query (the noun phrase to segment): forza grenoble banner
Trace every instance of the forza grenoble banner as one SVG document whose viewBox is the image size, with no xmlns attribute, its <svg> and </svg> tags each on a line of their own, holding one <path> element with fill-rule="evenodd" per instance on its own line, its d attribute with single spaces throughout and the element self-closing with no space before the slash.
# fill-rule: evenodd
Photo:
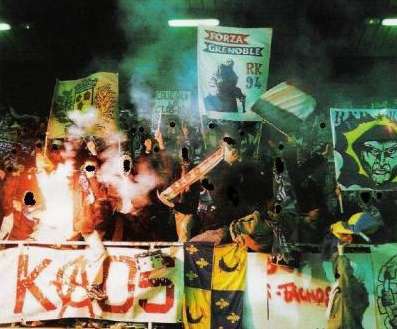
<svg viewBox="0 0 397 329">
<path fill-rule="evenodd" d="M 242 121 L 261 121 L 261 118 L 251 111 L 251 107 L 266 89 L 267 85 L 272 29 L 268 28 L 247 28 L 219 27 L 199 27 L 197 48 L 198 54 L 198 96 L 200 113 L 211 119 Z"/>
</svg>

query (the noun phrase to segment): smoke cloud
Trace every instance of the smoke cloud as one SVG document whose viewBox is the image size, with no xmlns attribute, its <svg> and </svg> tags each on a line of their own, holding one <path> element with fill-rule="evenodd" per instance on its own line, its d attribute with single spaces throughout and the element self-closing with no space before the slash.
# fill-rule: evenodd
<svg viewBox="0 0 397 329">
<path fill-rule="evenodd" d="M 167 20 L 171 18 L 186 17 L 187 13 L 184 4 L 176 0 L 165 1 L 155 0 L 137 1 L 119 0 L 119 9 L 121 25 L 130 46 L 127 51 L 120 65 L 121 76 L 129 81 L 128 95 L 130 102 L 135 104 L 139 118 L 150 119 L 150 112 L 153 105 L 153 97 L 156 90 L 166 90 L 185 89 L 194 91 L 196 87 L 196 28 L 169 28 Z"/>
</svg>

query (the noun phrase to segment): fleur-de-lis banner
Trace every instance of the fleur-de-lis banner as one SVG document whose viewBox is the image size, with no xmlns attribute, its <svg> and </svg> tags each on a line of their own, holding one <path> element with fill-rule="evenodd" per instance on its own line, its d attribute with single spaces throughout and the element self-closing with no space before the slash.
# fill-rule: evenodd
<svg viewBox="0 0 397 329">
<path fill-rule="evenodd" d="M 339 185 L 345 190 L 359 190 L 363 189 L 386 190 L 396 190 L 397 186 L 397 109 L 331 109 L 331 118 L 333 135 L 336 177 Z"/>
<path fill-rule="evenodd" d="M 65 81 L 57 81 L 54 90 L 52 105 L 47 132 L 48 138 L 63 138 L 67 136 L 69 127 L 74 123 L 69 115 L 73 112 L 83 115 L 89 111 L 93 111 L 96 115 L 89 120 L 89 125 L 85 122 L 81 122 L 81 133 L 83 135 L 104 136 L 106 130 L 113 130 L 115 127 L 115 117 L 118 106 L 118 73 L 98 72 L 82 79 Z"/>
<path fill-rule="evenodd" d="M 216 329 L 220 328 L 229 329 L 242 328 L 243 306 L 243 294 L 245 286 L 245 282 L 247 258 L 247 251 L 233 244 L 215 247 L 211 244 L 196 243 L 187 243 L 185 247 L 185 303 L 183 315 L 185 328 L 192 329 Z"/>
</svg>

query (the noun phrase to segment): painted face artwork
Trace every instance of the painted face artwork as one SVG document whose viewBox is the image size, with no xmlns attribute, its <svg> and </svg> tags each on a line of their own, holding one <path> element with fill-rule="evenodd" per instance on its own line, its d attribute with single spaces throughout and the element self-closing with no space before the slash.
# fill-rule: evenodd
<svg viewBox="0 0 397 329">
<path fill-rule="evenodd" d="M 397 172 L 397 141 L 387 141 L 383 142 L 381 141 L 369 140 L 364 143 L 360 153 L 360 157 L 364 168 L 368 175 L 373 180 L 375 184 L 380 185 L 390 181 L 396 176 Z"/>
<path fill-rule="evenodd" d="M 393 190 L 397 189 L 397 122 L 394 118 L 394 110 L 357 110 L 356 112 L 351 111 L 344 121 L 338 122 L 334 121 L 335 155 L 335 161 L 338 183 L 345 189 L 349 189 L 353 190 L 367 188 L 381 190 Z M 340 111 L 339 116 L 342 112 L 346 115 L 345 111 Z"/>
</svg>

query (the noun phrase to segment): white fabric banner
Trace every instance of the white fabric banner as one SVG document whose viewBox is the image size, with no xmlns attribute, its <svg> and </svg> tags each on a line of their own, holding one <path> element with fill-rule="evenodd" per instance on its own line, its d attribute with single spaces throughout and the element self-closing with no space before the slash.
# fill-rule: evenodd
<svg viewBox="0 0 397 329">
<path fill-rule="evenodd" d="M 187 90 L 159 90 L 155 92 L 154 108 L 154 112 L 158 113 L 167 114 L 171 114 L 180 115 L 186 113 L 191 110 L 191 91 Z"/>
<path fill-rule="evenodd" d="M 141 269 L 137 266 L 136 255 L 145 252 L 145 249 L 129 248 L 106 248 L 109 254 L 104 264 L 104 288 L 108 296 L 108 300 L 99 302 L 90 300 L 87 296 L 86 250 L 61 250 L 39 247 L 19 247 L 0 251 L 0 282 L 2 283 L 0 291 L 0 323 L 67 318 L 84 317 L 121 321 L 175 323 L 181 320 L 180 314 L 183 298 L 183 247 L 161 248 L 165 261 L 165 266 L 156 270 Z"/>
<path fill-rule="evenodd" d="M 270 56 L 272 29 L 264 28 L 206 27 L 198 27 L 198 96 L 200 113 L 212 119 L 239 121 L 261 121 L 261 118 L 250 110 L 252 106 L 264 91 L 266 90 Z"/>
<path fill-rule="evenodd" d="M 189 120 L 193 114 L 192 113 L 192 99 L 190 90 L 157 90 L 155 93 L 154 105 L 152 115 L 152 131 L 156 131 L 161 125 L 161 121 L 165 119 L 167 127 L 169 124 L 169 120 L 165 118 L 167 116 L 172 118 L 176 117 Z"/>
<path fill-rule="evenodd" d="M 327 329 L 327 308 L 330 297 L 331 288 L 335 280 L 333 274 L 331 262 L 322 262 L 319 254 L 304 254 L 301 267 L 297 270 L 287 269 L 268 262 L 268 254 L 250 253 L 248 258 L 247 271 L 247 284 L 244 303 L 244 329 L 262 329 L 266 328 L 281 329 Z M 376 329 L 374 290 L 373 285 L 373 276 L 371 260 L 368 254 L 347 254 L 354 269 L 354 276 L 363 282 L 368 293 L 369 304 L 363 315 L 363 329 Z"/>
</svg>

